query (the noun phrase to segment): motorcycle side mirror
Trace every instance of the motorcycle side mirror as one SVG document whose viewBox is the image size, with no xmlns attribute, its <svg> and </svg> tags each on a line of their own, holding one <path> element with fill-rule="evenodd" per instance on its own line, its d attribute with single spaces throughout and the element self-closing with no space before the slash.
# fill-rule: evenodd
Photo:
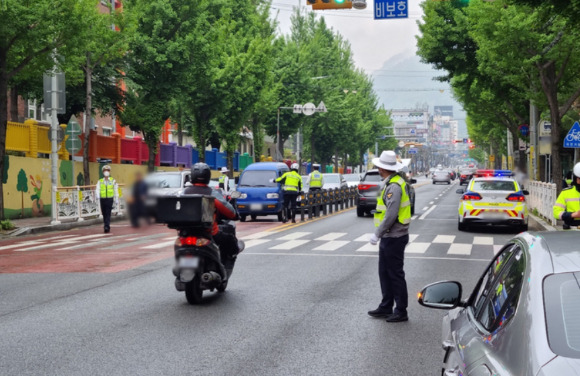
<svg viewBox="0 0 580 376">
<path fill-rule="evenodd" d="M 241 192 L 237 191 L 235 191 L 230 194 L 230 198 L 237 199 L 241 197 Z"/>
</svg>

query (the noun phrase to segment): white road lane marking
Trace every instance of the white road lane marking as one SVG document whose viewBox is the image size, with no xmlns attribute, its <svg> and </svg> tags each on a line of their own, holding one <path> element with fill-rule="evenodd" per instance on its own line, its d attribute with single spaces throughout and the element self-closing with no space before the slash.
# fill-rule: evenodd
<svg viewBox="0 0 580 376">
<path fill-rule="evenodd" d="M 378 258 L 378 255 L 364 254 L 351 254 L 329 253 L 294 253 L 272 252 L 244 252 L 240 254 L 243 256 L 247 255 L 262 256 L 297 256 L 320 257 L 351 257 L 374 258 Z M 448 257 L 440 257 L 418 256 L 406 256 L 405 259 L 408 260 L 412 259 L 423 260 L 429 260 L 452 261 L 469 261 L 478 262 L 489 263 L 489 259 L 464 258 Z"/>
<path fill-rule="evenodd" d="M 172 241 L 167 241 L 138 248 L 141 249 L 157 249 L 166 248 L 171 246 L 174 245 L 175 241 L 176 240 L 170 240 Z"/>
<path fill-rule="evenodd" d="M 498 253 L 503 247 L 503 245 L 494 245 L 493 247 L 494 255 Z"/>
<path fill-rule="evenodd" d="M 325 235 L 314 240 L 327 241 L 332 241 L 337 239 L 347 234 L 348 233 L 340 233 L 330 232 L 332 233 L 328 233 Z"/>
<path fill-rule="evenodd" d="M 494 243 L 494 241 L 493 237 L 487 237 L 479 236 L 475 236 L 473 240 L 473 244 L 476 245 L 493 245 Z"/>
<path fill-rule="evenodd" d="M 305 236 L 312 234 L 312 232 L 294 232 L 279 238 L 276 240 L 296 240 L 304 237 Z"/>
<path fill-rule="evenodd" d="M 419 217 L 419 221 L 420 220 L 426 219 L 424 218 L 427 217 L 437 206 L 438 205 L 434 205 Z"/>
<path fill-rule="evenodd" d="M 33 247 L 29 247 L 21 249 L 16 249 L 15 251 L 21 252 L 37 250 L 57 247 L 68 244 L 74 244 L 82 240 L 87 240 L 92 238 L 109 236 L 111 235 L 105 234 L 95 234 L 91 235 L 81 236 L 66 239 L 48 244 L 44 244 L 37 246 Z"/>
<path fill-rule="evenodd" d="M 428 210 L 429 207 L 427 206 L 423 208 L 422 211 L 424 211 Z"/>
<path fill-rule="evenodd" d="M 433 243 L 437 243 L 450 244 L 454 242 L 455 238 L 455 236 L 453 235 L 437 235 L 433 241 Z"/>
<path fill-rule="evenodd" d="M 434 203 L 434 201 L 432 201 L 428 203 L 430 204 L 428 205 L 433 205 Z"/>
<path fill-rule="evenodd" d="M 268 242 L 272 240 L 266 239 L 252 239 L 250 240 L 244 241 L 245 244 L 245 248 L 243 249 L 248 249 L 248 248 L 260 245 Z"/>
<path fill-rule="evenodd" d="M 344 241 L 337 240 L 333 241 L 329 241 L 313 249 L 313 251 L 334 251 L 340 248 L 349 243 L 351 242 L 349 241 Z"/>
<path fill-rule="evenodd" d="M 472 244 L 468 244 L 454 243 L 456 244 L 451 244 L 451 245 L 447 253 L 447 254 L 458 255 L 470 255 L 471 253 L 472 248 Z"/>
<path fill-rule="evenodd" d="M 301 246 L 311 241 L 309 240 L 291 240 L 284 243 L 275 246 L 268 249 L 281 250 L 290 250 L 297 247 Z"/>
<path fill-rule="evenodd" d="M 418 216 L 416 215 L 412 217 L 411 220 L 416 220 Z"/>
<path fill-rule="evenodd" d="M 358 242 L 369 242 L 371 237 L 374 234 L 372 233 L 367 233 L 360 236 L 353 241 Z"/>
<path fill-rule="evenodd" d="M 0 246 L 0 250 L 12 249 L 13 248 L 24 247 L 42 244 L 46 244 L 44 243 L 49 240 L 59 239 L 64 240 L 64 238 L 68 238 L 73 237 L 78 235 L 61 235 L 63 236 L 58 236 L 46 238 L 35 240 L 22 241 L 17 243 L 5 246 Z"/>
<path fill-rule="evenodd" d="M 407 253 L 424 254 L 427 250 L 431 244 L 432 243 L 417 242 L 415 243 L 410 243 L 406 246 L 405 251 L 405 253 Z"/>
<path fill-rule="evenodd" d="M 267 236 L 272 235 L 272 233 L 263 231 L 264 232 L 259 232 L 241 237 L 240 239 L 245 240 L 259 239 Z"/>
</svg>

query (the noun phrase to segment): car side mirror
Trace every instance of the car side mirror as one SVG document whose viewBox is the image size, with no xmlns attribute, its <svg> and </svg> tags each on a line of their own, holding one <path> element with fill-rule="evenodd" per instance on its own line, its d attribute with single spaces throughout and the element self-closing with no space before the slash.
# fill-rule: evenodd
<svg viewBox="0 0 580 376">
<path fill-rule="evenodd" d="M 241 196 L 241 192 L 237 191 L 235 191 L 230 194 L 231 198 L 236 199 L 240 198 Z"/>
<path fill-rule="evenodd" d="M 461 306 L 466 306 L 461 300 L 462 290 L 462 286 L 459 282 L 453 281 L 443 281 L 441 282 L 437 282 L 424 287 L 422 291 L 418 293 L 418 303 L 426 307 L 437 309 L 452 309 Z"/>
<path fill-rule="evenodd" d="M 410 183 L 412 184 L 416 184 L 417 182 L 417 180 L 415 179 L 410 179 Z"/>
<path fill-rule="evenodd" d="M 458 194 L 464 194 L 465 192 L 465 190 L 463 189 L 457 189 L 456 192 Z"/>
<path fill-rule="evenodd" d="M 529 195 L 530 194 L 528 190 L 524 190 L 521 192 L 525 195 Z"/>
</svg>

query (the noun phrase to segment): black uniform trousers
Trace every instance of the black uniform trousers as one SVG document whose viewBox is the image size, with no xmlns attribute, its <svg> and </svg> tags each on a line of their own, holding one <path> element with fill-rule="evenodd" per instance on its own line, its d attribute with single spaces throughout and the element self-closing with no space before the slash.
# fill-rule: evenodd
<svg viewBox="0 0 580 376">
<path fill-rule="evenodd" d="M 113 198 L 100 198 L 100 202 L 101 212 L 103 216 L 104 226 L 104 230 L 109 232 L 110 228 L 110 224 L 111 214 L 113 206 L 114 200 Z"/>
<path fill-rule="evenodd" d="M 296 208 L 297 204 L 296 201 L 298 196 L 298 192 L 296 191 L 284 191 L 284 206 L 286 210 L 287 216 L 286 218 L 290 220 L 294 219 L 294 218 L 296 214 Z"/>
<path fill-rule="evenodd" d="M 404 270 L 404 251 L 409 239 L 408 234 L 397 238 L 381 238 L 379 248 L 379 275 L 382 294 L 382 301 L 379 307 L 384 310 L 389 311 L 393 309 L 395 303 L 394 313 L 407 314 L 408 298 L 407 287 Z"/>
</svg>

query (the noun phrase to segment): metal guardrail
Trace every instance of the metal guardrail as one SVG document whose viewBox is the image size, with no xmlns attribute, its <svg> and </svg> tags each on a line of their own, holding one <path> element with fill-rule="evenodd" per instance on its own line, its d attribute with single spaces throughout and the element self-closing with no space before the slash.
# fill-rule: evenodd
<svg viewBox="0 0 580 376">
<path fill-rule="evenodd" d="M 553 206 L 557 198 L 557 189 L 556 184 L 536 181 L 529 181 L 527 185 L 528 190 L 530 193 L 528 200 L 529 205 L 529 209 L 536 209 L 539 214 L 552 225 L 555 226 L 557 222 L 553 215 Z"/>
<path fill-rule="evenodd" d="M 333 212 L 350 208 L 355 205 L 355 199 L 357 195 L 357 187 L 350 187 L 348 188 L 341 188 L 313 191 L 301 194 L 301 200 L 298 204 L 297 207 L 300 213 L 300 218 L 303 222 L 307 216 L 309 220 L 322 215 L 332 214 Z"/>
<path fill-rule="evenodd" d="M 71 220 L 82 221 L 87 218 L 98 218 L 102 217 L 100 208 L 100 204 L 96 198 L 95 185 L 85 186 L 61 187 L 57 188 L 56 198 L 57 204 L 57 220 Z M 119 185 L 119 205 L 114 205 L 112 212 L 112 216 L 120 215 L 124 213 L 126 209 L 125 190 L 124 185 Z"/>
</svg>

